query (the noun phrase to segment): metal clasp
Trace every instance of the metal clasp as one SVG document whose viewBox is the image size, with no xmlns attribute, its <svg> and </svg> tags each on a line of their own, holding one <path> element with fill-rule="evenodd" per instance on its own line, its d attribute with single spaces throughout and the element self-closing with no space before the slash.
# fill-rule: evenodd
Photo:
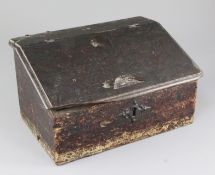
<svg viewBox="0 0 215 175">
<path fill-rule="evenodd" d="M 130 119 L 132 123 L 133 122 L 137 121 L 140 116 L 141 116 L 142 112 L 149 110 L 147 109 L 151 109 L 151 107 L 150 106 L 146 106 L 141 104 L 139 104 L 135 101 L 133 101 L 133 106 L 122 111 L 123 112 L 118 115 L 121 116 L 125 118 L 126 119 Z"/>
</svg>

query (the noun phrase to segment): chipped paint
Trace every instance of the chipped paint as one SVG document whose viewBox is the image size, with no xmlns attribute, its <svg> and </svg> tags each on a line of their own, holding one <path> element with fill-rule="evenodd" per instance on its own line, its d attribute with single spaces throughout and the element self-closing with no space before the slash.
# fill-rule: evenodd
<svg viewBox="0 0 215 175">
<path fill-rule="evenodd" d="M 107 126 L 107 125 L 111 123 L 111 121 L 103 120 L 105 121 L 100 122 L 100 127 L 103 128 Z"/>
<path fill-rule="evenodd" d="M 105 88 L 111 88 L 109 81 L 106 81 L 104 82 L 102 87 Z"/>
<path fill-rule="evenodd" d="M 70 114 L 70 112 L 66 112 L 66 115 L 69 116 Z"/>
<path fill-rule="evenodd" d="M 91 45 L 96 48 L 99 47 L 103 46 L 104 45 L 100 43 L 96 40 L 94 39 L 93 38 L 90 42 Z"/>
<path fill-rule="evenodd" d="M 114 82 L 114 87 L 112 88 L 117 89 L 118 89 L 129 86 L 137 84 L 143 82 L 143 81 L 136 80 L 134 76 L 128 74 L 126 75 L 122 75 L 116 78 Z"/>
<path fill-rule="evenodd" d="M 105 30 L 100 33 L 105 32 L 114 31 L 118 29 L 115 28 L 113 29 Z"/>
<path fill-rule="evenodd" d="M 129 86 L 134 85 L 145 81 L 136 80 L 135 77 L 129 74 L 125 74 L 127 75 L 121 75 L 117 77 L 114 81 L 114 82 L 111 80 L 105 80 L 102 84 L 104 85 L 101 87 L 105 88 L 109 88 L 118 89 Z"/>
<path fill-rule="evenodd" d="M 128 24 L 128 28 L 135 28 L 139 26 L 139 24 L 137 23 L 129 25 Z"/>
<path fill-rule="evenodd" d="M 85 27 L 87 28 L 82 28 L 82 30 L 90 30 L 92 28 L 89 27 Z"/>
<path fill-rule="evenodd" d="M 45 43 L 50 43 L 55 42 L 55 39 L 48 39 L 43 41 L 47 42 Z"/>
<path fill-rule="evenodd" d="M 61 165 L 70 162 L 84 157 L 93 155 L 110 149 L 136 141 L 142 139 L 150 137 L 154 135 L 160 134 L 160 133 L 169 131 L 170 130 L 190 124 L 194 121 L 192 116 L 188 116 L 181 119 L 173 119 L 162 124 L 162 125 L 158 124 L 155 126 L 140 130 L 139 130 L 132 132 L 125 132 L 122 134 L 118 136 L 108 139 L 103 143 L 98 142 L 98 143 L 90 147 L 77 148 L 77 149 L 64 153 L 60 154 L 54 151 L 48 150 L 54 158 L 54 160 L 57 165 Z"/>
</svg>

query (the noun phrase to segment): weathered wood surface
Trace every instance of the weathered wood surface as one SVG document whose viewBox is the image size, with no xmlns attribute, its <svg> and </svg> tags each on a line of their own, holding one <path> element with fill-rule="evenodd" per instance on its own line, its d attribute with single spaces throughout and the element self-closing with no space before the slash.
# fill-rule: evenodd
<svg viewBox="0 0 215 175">
<path fill-rule="evenodd" d="M 24 69 L 24 68 L 20 61 L 16 58 L 17 75 L 18 87 L 21 111 L 22 116 L 38 139 L 42 144 L 57 164 L 62 164 L 71 161 L 103 151 L 147 137 L 163 132 L 191 123 L 194 111 L 196 87 L 196 82 L 192 82 L 172 87 L 147 94 L 146 95 L 122 101 L 92 105 L 60 110 L 49 110 L 45 109 L 36 91 Z M 134 112 L 136 104 L 142 105 L 145 109 Z M 131 111 L 126 115 L 122 114 L 127 110 Z"/>
<path fill-rule="evenodd" d="M 138 17 L 128 19 L 65 30 L 61 31 L 51 32 L 13 39 L 14 47 L 18 49 L 33 78 L 34 82 L 42 95 L 43 99 L 46 104 L 47 108 L 62 108 L 80 105 L 104 102 L 108 102 L 122 98 L 130 98 L 130 96 L 139 96 L 139 93 L 160 87 L 199 77 L 200 71 L 189 57 L 159 23 L 142 17 Z"/>
<path fill-rule="evenodd" d="M 16 38 L 9 42 L 14 48 L 18 90 L 21 114 L 24 120 L 42 145 L 58 165 L 91 155 L 122 145 L 192 123 L 195 104 L 197 80 L 201 75 L 201 71 L 162 27 L 159 23 L 140 17 L 106 23 L 87 26 L 71 29 Z"/>
</svg>

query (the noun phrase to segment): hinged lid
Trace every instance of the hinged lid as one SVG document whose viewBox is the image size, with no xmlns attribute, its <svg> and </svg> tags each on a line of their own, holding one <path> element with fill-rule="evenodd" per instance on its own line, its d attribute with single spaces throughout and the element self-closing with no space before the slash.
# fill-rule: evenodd
<svg viewBox="0 0 215 175">
<path fill-rule="evenodd" d="M 64 30 L 44 33 L 17 38 L 10 40 L 10 44 L 14 46 L 40 95 L 44 103 L 47 108 L 60 108 L 84 104 L 94 103 L 107 102 L 129 98 L 178 84 L 198 79 L 201 75 L 201 71 L 191 60 L 188 56 L 162 27 L 159 23 L 142 17 L 136 17 L 128 19 L 87 26 Z"/>
</svg>

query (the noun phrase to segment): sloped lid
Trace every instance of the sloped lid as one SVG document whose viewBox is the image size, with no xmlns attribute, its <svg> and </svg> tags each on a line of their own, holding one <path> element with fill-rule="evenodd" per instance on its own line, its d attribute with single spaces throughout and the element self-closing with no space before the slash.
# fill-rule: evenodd
<svg viewBox="0 0 215 175">
<path fill-rule="evenodd" d="M 185 82 L 195 80 L 200 77 L 201 72 L 188 56 L 162 27 L 159 23 L 142 17 L 136 17 L 127 19 L 76 28 L 21 37 L 10 40 L 10 44 L 15 48 L 26 68 L 46 107 L 49 108 L 60 108 L 84 104 L 106 102 L 128 98 L 132 97 Z"/>
</svg>

